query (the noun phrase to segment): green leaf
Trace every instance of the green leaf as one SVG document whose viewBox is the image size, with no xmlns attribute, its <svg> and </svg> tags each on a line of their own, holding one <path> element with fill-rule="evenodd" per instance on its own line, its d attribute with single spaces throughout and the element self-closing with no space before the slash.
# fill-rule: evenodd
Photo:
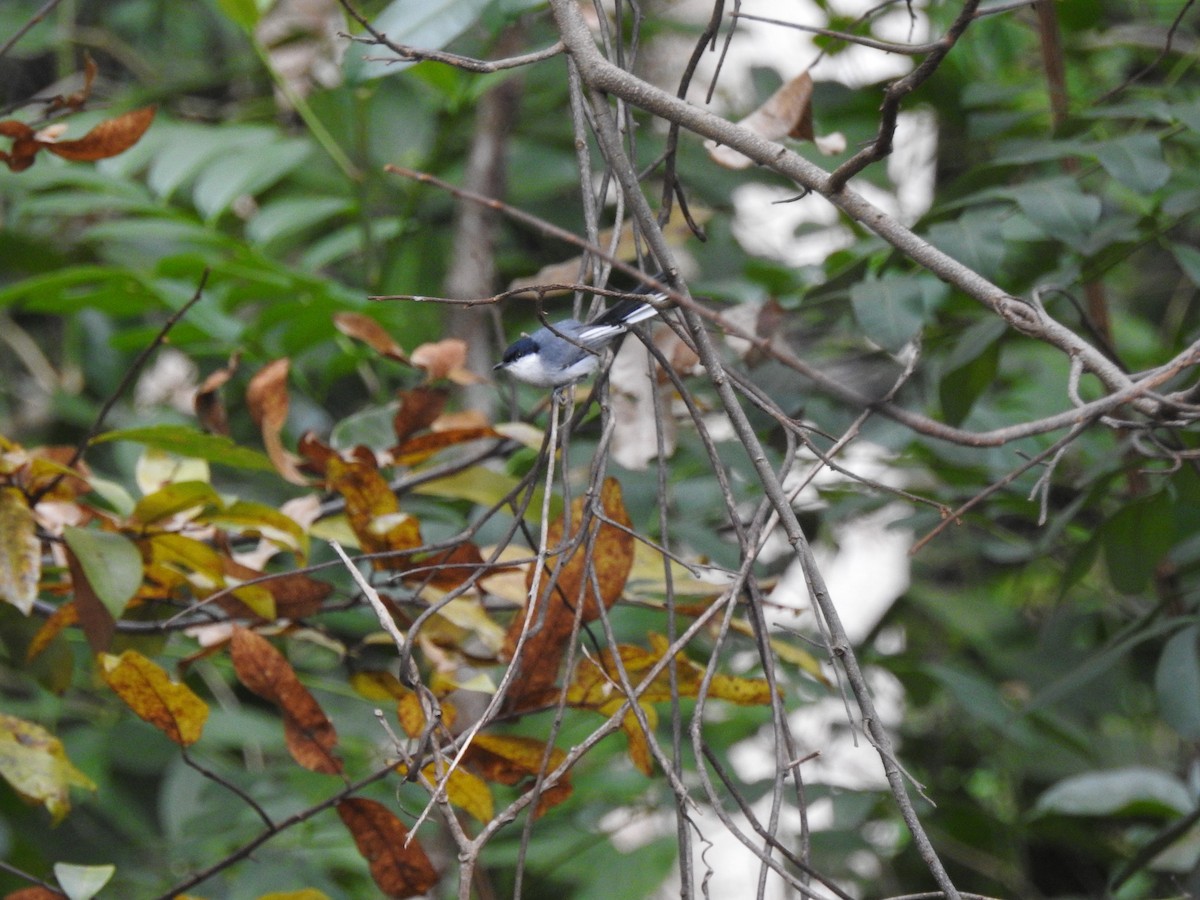
<svg viewBox="0 0 1200 900">
<path fill-rule="evenodd" d="M 237 445 L 227 437 L 200 432 L 188 426 L 176 425 L 158 425 L 106 432 L 94 438 L 92 443 L 104 443 L 114 441 L 132 441 L 150 447 L 183 456 L 201 459 L 236 468 L 264 471 L 275 471 L 269 459 L 262 453 Z"/>
<path fill-rule="evenodd" d="M 263 205 L 249 222 L 246 231 L 248 237 L 255 242 L 265 243 L 294 235 L 299 232 L 345 214 L 352 209 L 352 204 L 348 199 L 332 197 L 306 197 L 299 198 L 286 198 Z"/>
<path fill-rule="evenodd" d="M 1101 202 L 1099 198 L 1084 194 L 1073 178 L 1063 177 L 1026 184 L 1008 192 L 1022 210 L 1049 238 L 1061 240 L 1075 250 L 1084 251 L 1088 240 L 1101 215 Z"/>
<path fill-rule="evenodd" d="M 138 501 L 133 512 L 133 518 L 143 524 L 154 524 L 188 510 L 199 511 L 211 506 L 221 507 L 222 503 L 220 498 L 209 483 L 202 481 L 180 481 L 167 484 Z"/>
<path fill-rule="evenodd" d="M 64 539 L 79 562 L 94 592 L 115 620 L 119 617 L 142 583 L 143 573 L 143 561 L 140 553 L 132 541 L 122 535 L 98 530 L 67 526 L 64 530 Z"/>
<path fill-rule="evenodd" d="M 1001 235 L 1001 219 L 995 213 L 995 203 L 987 210 L 971 210 L 953 221 L 936 223 L 929 228 L 928 237 L 931 243 L 960 262 L 987 278 L 994 278 L 999 272 L 1005 256 L 1006 244 Z"/>
<path fill-rule="evenodd" d="M 1137 594 L 1146 588 L 1159 562 L 1171 548 L 1175 530 L 1171 500 L 1164 491 L 1153 496 L 1130 503 L 1123 507 L 1102 526 L 1102 537 L 1108 573 L 1113 585 L 1123 593 Z"/>
<path fill-rule="evenodd" d="M 1005 323 L 997 319 L 985 319 L 968 329 L 955 347 L 948 362 L 948 369 L 939 382 L 939 392 L 943 415 L 949 424 L 957 426 L 965 420 L 976 400 L 994 383 L 1000 357 L 1000 337 L 1006 330 Z"/>
<path fill-rule="evenodd" d="M 1139 132 L 1107 141 L 1095 148 L 1095 155 L 1105 170 L 1116 180 L 1133 190 L 1142 194 L 1152 194 L 1166 184 L 1172 173 L 1171 167 L 1164 161 L 1160 142 L 1153 133 Z"/>
<path fill-rule="evenodd" d="M 288 550 L 301 550 L 306 548 L 305 532 L 297 522 L 278 510 L 261 503 L 238 500 L 225 507 L 204 512 L 195 519 L 197 523 L 208 524 L 242 533 L 253 533 Z"/>
<path fill-rule="evenodd" d="M 1200 655 L 1197 644 L 1200 633 L 1200 627 L 1190 626 L 1173 636 L 1166 644 L 1160 657 L 1155 677 L 1155 684 L 1162 718 L 1182 736 L 1190 740 L 1200 739 Z"/>
<path fill-rule="evenodd" d="M 1200 286 L 1200 250 L 1188 245 L 1176 243 L 1170 243 L 1169 248 L 1176 261 L 1188 279 L 1195 286 Z"/>
<path fill-rule="evenodd" d="M 312 152 L 312 145 L 306 140 L 294 139 L 285 141 L 276 140 L 248 157 L 244 154 L 226 154 L 217 158 L 203 170 L 193 188 L 193 200 L 197 209 L 209 223 L 215 220 L 238 198 L 244 195 L 254 195 L 272 185 L 304 162 Z"/>
<path fill-rule="evenodd" d="M 868 337 L 889 351 L 898 351 L 915 337 L 947 294 L 946 285 L 930 276 L 898 276 L 876 281 L 859 282 L 851 288 L 851 301 L 856 318 Z"/>
<path fill-rule="evenodd" d="M 58 885 L 70 900 L 91 900 L 109 881 L 115 873 L 115 865 L 80 865 L 64 863 L 55 863 L 53 869 Z"/>
<path fill-rule="evenodd" d="M 1151 815 L 1172 816 L 1190 811 L 1192 807 L 1190 793 L 1184 784 L 1168 773 L 1146 767 L 1129 767 L 1115 770 L 1093 772 L 1065 779 L 1057 783 L 1040 796 L 1035 805 L 1035 813 L 1086 816 L 1135 815 Z"/>
<path fill-rule="evenodd" d="M 253 0 L 218 0 L 218 5 L 224 14 L 247 33 L 252 33 L 261 16 L 257 3 Z"/>
</svg>

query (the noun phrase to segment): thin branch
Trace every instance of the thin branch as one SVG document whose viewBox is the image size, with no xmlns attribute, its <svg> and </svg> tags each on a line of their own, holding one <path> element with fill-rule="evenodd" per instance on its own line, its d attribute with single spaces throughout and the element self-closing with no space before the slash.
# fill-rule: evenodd
<svg viewBox="0 0 1200 900">
<path fill-rule="evenodd" d="M 815 26 L 811 26 L 749 13 L 734 13 L 732 17 L 785 27 L 839 40 L 889 53 L 916 56 L 933 52 L 941 46 L 941 40 L 918 45 L 891 42 Z"/>
<path fill-rule="evenodd" d="M 1094 102 L 1096 106 L 1108 102 L 1131 85 L 1144 77 L 1156 68 L 1171 52 L 1175 36 L 1185 16 L 1197 0 L 1186 0 L 1168 30 L 1163 47 L 1155 59 L 1142 69 L 1126 78 L 1123 82 L 1104 94 Z"/>
<path fill-rule="evenodd" d="M 205 267 L 195 292 L 178 310 L 169 316 L 151 342 L 136 357 L 115 389 L 105 402 L 70 457 L 64 465 L 64 469 L 71 469 L 81 460 L 87 451 L 93 438 L 100 432 L 109 414 L 119 400 L 130 388 L 157 349 L 164 343 L 171 330 L 202 297 L 211 270 Z M 40 499 L 52 491 L 66 475 L 61 472 L 31 495 L 29 501 L 30 508 L 35 506 Z"/>
<path fill-rule="evenodd" d="M 409 62 L 434 61 L 475 73 L 486 74 L 533 64 L 561 54 L 565 49 L 562 41 L 537 51 L 497 60 L 481 60 L 443 51 L 422 49 L 395 42 L 379 31 L 347 0 L 338 0 L 346 12 L 371 35 L 371 39 L 340 33 L 340 36 L 355 42 L 386 47 L 397 55 L 396 59 L 370 58 L 377 61 L 394 62 Z"/>
<path fill-rule="evenodd" d="M 851 178 L 873 163 L 890 154 L 902 100 L 932 76 L 974 18 L 980 0 L 965 0 L 963 7 L 955 21 L 939 41 L 935 42 L 933 47 L 923 61 L 909 74 L 890 84 L 884 92 L 884 100 L 880 110 L 880 123 L 877 135 L 872 144 L 857 153 L 837 168 L 830 177 L 828 186 L 831 193 L 839 192 Z"/>
<path fill-rule="evenodd" d="M 29 20 L 14 32 L 0 47 L 0 58 L 4 57 L 30 30 L 42 21 L 58 6 L 61 0 L 48 0 L 45 4 L 32 15 Z"/>
<path fill-rule="evenodd" d="M 394 772 L 394 765 L 390 763 L 359 780 L 348 785 L 326 799 L 294 814 L 266 828 L 256 836 L 217 862 L 188 877 L 153 900 L 171 900 L 249 856 L 258 848 L 282 832 L 315 816 L 356 793 L 366 786 L 383 779 Z"/>
</svg>

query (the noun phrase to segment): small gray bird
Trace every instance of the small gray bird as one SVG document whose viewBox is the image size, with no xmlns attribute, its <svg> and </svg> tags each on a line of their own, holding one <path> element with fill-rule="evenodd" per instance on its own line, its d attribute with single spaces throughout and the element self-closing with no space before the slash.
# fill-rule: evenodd
<svg viewBox="0 0 1200 900">
<path fill-rule="evenodd" d="M 657 309 L 644 301 L 629 298 L 619 301 L 592 321 L 583 323 L 571 318 L 553 324 L 553 328 L 543 327 L 528 335 L 523 336 L 508 347 L 494 370 L 505 371 L 519 380 L 541 387 L 561 387 L 581 380 L 593 374 L 598 369 L 600 352 L 631 326 L 657 314 Z M 650 299 L 663 300 L 665 295 L 651 294 Z"/>
</svg>

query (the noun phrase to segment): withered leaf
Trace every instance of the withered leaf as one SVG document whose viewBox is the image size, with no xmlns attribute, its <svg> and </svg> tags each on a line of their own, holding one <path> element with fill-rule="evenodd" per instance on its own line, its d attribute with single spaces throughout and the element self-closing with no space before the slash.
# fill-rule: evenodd
<svg viewBox="0 0 1200 900">
<path fill-rule="evenodd" d="M 65 547 L 74 595 L 74 606 L 81 626 L 92 652 L 98 654 L 107 651 L 115 632 L 115 619 L 92 586 L 75 553 Z"/>
<path fill-rule="evenodd" d="M 48 151 L 63 158 L 75 161 L 93 161 L 112 157 L 124 152 L 137 143 L 148 128 L 156 114 L 156 107 L 148 106 L 99 123 L 83 137 L 77 140 L 52 142 L 43 144 Z"/>
<path fill-rule="evenodd" d="M 769 140 L 776 141 L 786 137 L 814 142 L 823 153 L 841 152 L 846 144 L 840 134 L 819 138 L 814 134 L 812 100 L 814 85 L 810 74 L 806 71 L 785 83 L 758 108 L 737 124 Z M 743 169 L 753 164 L 752 160 L 735 150 L 706 140 L 705 146 L 714 162 L 729 169 Z"/>
<path fill-rule="evenodd" d="M 445 378 L 457 384 L 466 385 L 482 383 L 483 379 L 465 368 L 467 349 L 466 341 L 450 338 L 438 342 L 423 344 L 414 349 L 411 355 L 411 364 L 425 370 L 428 382 Z"/>
<path fill-rule="evenodd" d="M 489 426 L 451 429 L 437 431 L 408 439 L 390 451 L 391 458 L 397 464 L 409 466 L 416 465 L 448 447 L 477 440 L 491 438 L 499 439 L 503 436 Z"/>
<path fill-rule="evenodd" d="M 387 896 L 397 898 L 413 897 L 427 892 L 438 882 L 438 876 L 425 852 L 417 840 L 408 841 L 409 830 L 393 813 L 380 803 L 364 798 L 350 798 L 337 803 L 337 812 L 353 838 L 359 852 L 368 862 L 373 880 Z"/>
<path fill-rule="evenodd" d="M 377 320 L 365 314 L 354 312 L 342 312 L 334 315 L 333 320 L 335 327 L 344 334 L 361 341 L 383 356 L 409 365 L 409 357 Z"/>
<path fill-rule="evenodd" d="M 442 412 L 448 398 L 448 393 L 444 388 L 418 387 L 400 393 L 401 404 L 393 420 L 393 428 L 396 435 L 397 443 L 401 444 L 411 436 L 430 427 Z"/>
<path fill-rule="evenodd" d="M 118 658 L 105 653 L 100 658 L 102 678 L 134 713 L 160 730 L 172 741 L 185 747 L 195 743 L 200 737 L 209 713 L 207 705 L 184 684 L 173 682 L 160 666 L 133 650 L 127 650 Z"/>
<path fill-rule="evenodd" d="M 334 727 L 311 693 L 301 683 L 285 657 L 262 636 L 243 628 L 235 628 L 231 640 L 231 657 L 237 677 L 247 689 L 277 706 L 283 714 L 286 744 L 296 763 L 314 772 L 337 774 L 342 771 L 342 762 L 333 752 L 338 740 Z"/>
<path fill-rule="evenodd" d="M 567 755 L 556 747 L 550 747 L 547 759 L 547 744 L 534 738 L 506 735 L 476 734 L 463 760 L 484 779 L 513 787 L 528 779 L 534 779 L 543 770 L 550 771 L 560 766 Z M 557 783 L 542 790 L 533 814 L 539 816 L 552 807 L 568 799 L 572 792 L 569 775 L 564 775 Z"/>
<path fill-rule="evenodd" d="M 206 432 L 228 436 L 229 428 L 227 412 L 219 391 L 236 372 L 240 361 L 240 352 L 235 352 L 224 367 L 215 370 L 207 376 L 198 388 L 193 404 L 198 420 Z"/>
<path fill-rule="evenodd" d="M 259 427 L 267 454 L 279 473 L 290 483 L 307 486 L 307 481 L 298 469 L 296 458 L 283 447 L 281 433 L 287 419 L 289 404 L 289 398 L 286 385 L 290 364 L 288 358 L 281 358 L 268 364 L 255 374 L 248 385 L 246 399 L 249 411 L 255 423 Z"/>
<path fill-rule="evenodd" d="M 94 80 L 98 72 L 98 68 L 91 55 L 85 53 L 84 74 L 84 83 L 81 90 L 68 95 L 58 95 L 51 99 L 47 107 L 48 112 L 64 109 L 80 110 L 90 97 Z"/>
<path fill-rule="evenodd" d="M 314 579 L 306 575 L 292 572 L 275 575 L 269 580 L 256 585 L 269 592 L 274 601 L 275 617 L 295 620 L 313 615 L 319 611 L 322 603 L 334 589 L 331 584 Z M 228 558 L 222 558 L 223 571 L 226 576 L 241 581 L 247 581 L 263 577 L 266 573 L 248 567 Z M 254 617 L 259 618 L 256 613 L 232 595 L 223 595 L 215 601 L 230 615 L 239 618 Z"/>
<path fill-rule="evenodd" d="M 506 710 L 518 710 L 525 702 L 541 695 L 554 684 L 573 626 L 577 604 L 583 603 L 582 622 L 590 622 L 599 616 L 598 600 L 607 609 L 621 596 L 633 565 L 635 543 L 619 482 L 610 477 L 605 480 L 599 499 L 606 521 L 590 516 L 588 524 L 593 536 L 583 536 L 566 558 L 552 557 L 539 578 L 532 567 L 526 576 L 527 602 L 539 604 L 532 614 L 532 622 L 541 621 L 541 627 L 531 633 L 522 650 L 521 657 L 512 661 L 520 670 L 506 701 Z M 578 539 L 587 498 L 579 497 L 572 503 L 570 539 L 565 542 L 563 524 L 560 519 L 549 527 L 548 545 L 553 548 Z M 504 653 L 511 657 L 520 638 L 526 616 L 518 615 L 514 619 L 505 638 Z M 528 597 L 536 579 L 538 586 L 538 597 Z M 553 588 L 547 595 L 547 586 L 552 584 Z M 595 585 L 601 593 L 597 599 Z"/>
<path fill-rule="evenodd" d="M 14 487 L 2 487 L 0 491 L 0 599 L 14 606 L 26 616 L 31 612 L 38 592 L 38 586 L 41 575 L 41 543 L 37 536 L 34 516 L 23 493 Z"/>
<path fill-rule="evenodd" d="M 418 520 L 401 512 L 397 498 L 371 459 L 364 455 L 348 461 L 336 456 L 326 461 L 326 477 L 328 487 L 342 495 L 346 503 L 346 514 L 363 550 L 370 553 L 411 549 L 421 545 L 420 528 Z M 377 568 L 390 567 L 405 567 L 406 561 L 402 559 L 391 561 L 382 559 L 373 561 Z"/>
</svg>

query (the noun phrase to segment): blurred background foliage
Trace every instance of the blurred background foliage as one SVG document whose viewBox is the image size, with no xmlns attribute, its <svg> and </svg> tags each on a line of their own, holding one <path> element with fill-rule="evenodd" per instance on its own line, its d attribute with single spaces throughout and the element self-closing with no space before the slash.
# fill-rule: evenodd
<svg viewBox="0 0 1200 900">
<path fill-rule="evenodd" d="M 235 438 L 253 445 L 256 431 L 239 402 L 250 372 L 280 355 L 292 358 L 290 437 L 388 402 L 410 374 L 387 366 L 334 329 L 335 312 L 366 311 L 408 349 L 443 334 L 443 311 L 433 304 L 368 302 L 374 293 L 442 294 L 453 249 L 454 198 L 381 171 L 394 162 L 461 183 L 480 95 L 505 79 L 521 79 L 508 156 L 507 202 L 576 232 L 583 221 L 562 58 L 516 72 L 480 76 L 425 62 L 388 77 L 297 82 L 281 72 L 252 1 L 66 0 L 0 59 L 0 100 L 10 115 L 32 97 L 63 92 L 88 52 L 101 67 L 90 109 L 70 119 L 72 136 L 111 112 L 158 103 L 156 123 L 132 151 L 92 166 L 43 157 L 26 172 L 0 174 L 0 432 L 26 446 L 77 442 L 167 314 L 183 306 L 209 267 L 206 294 L 169 337 L 193 370 L 152 369 L 142 399 L 118 403 L 109 426 L 191 420 L 170 402 L 172 377 L 184 387 L 240 351 L 244 365 L 228 389 Z M 1016 897 L 1188 896 L 1200 891 L 1200 768 L 1195 747 L 1200 735 L 1200 489 L 1193 432 L 1158 435 L 1167 451 L 1148 457 L 1143 434 L 1097 426 L 1079 437 L 1056 464 L 1043 503 L 1030 498 L 1043 468 L 1015 477 L 914 555 L 909 587 L 860 645 L 864 660 L 902 685 L 901 759 L 938 805 L 922 817 L 960 888 Z M 1066 103 L 1056 111 L 1042 66 L 1046 39 L 1027 9 L 980 18 L 930 81 L 905 104 L 934 139 L 932 205 L 913 218 L 916 232 L 1017 296 L 1044 287 L 1047 310 L 1137 372 L 1165 361 L 1197 339 L 1200 269 L 1200 95 L 1196 14 L 1186 3 L 1067 0 L 1055 3 Z M 816 359 L 900 349 L 919 335 L 923 359 L 900 398 L 906 406 L 975 432 L 1035 419 L 1066 409 L 1069 359 L 1010 330 L 858 225 L 842 221 L 819 262 L 755 255 L 735 235 L 734 189 L 752 181 L 796 194 L 770 173 L 716 170 L 694 138 L 683 138 L 678 166 L 691 203 L 708 211 L 707 240 L 684 243 L 694 292 L 724 306 L 773 300 L 784 310 L 782 333 Z M 70 638 L 27 670 L 21 649 L 38 624 L 0 607 L 4 710 L 50 727 L 97 786 L 58 828 L 0 789 L 0 849 L 11 864 L 43 875 L 56 860 L 117 864 L 116 896 L 150 896 L 235 849 L 257 826 L 250 809 L 189 769 L 164 739 L 96 687 L 82 639 Z M 620 896 L 652 895 L 673 866 L 674 840 L 652 840 L 626 861 L 600 825 L 614 809 L 645 810 L 670 802 L 665 785 L 636 774 L 611 740 L 583 760 L 556 827 L 533 830 L 526 895 L 608 896 L 614 865 L 631 878 Z M 884 792 L 814 784 L 808 797 L 832 812 L 813 840 L 814 865 L 871 896 L 905 892 L 929 881 Z M 282 738 L 266 711 L 225 697 L 228 673 L 202 663 L 198 682 L 218 699 L 203 744 L 206 760 L 278 814 L 324 799 L 326 781 L 279 761 Z M 288 830 L 197 893 L 215 898 L 310 886 L 337 898 L 373 890 L 351 841 L 329 815 Z M 989 448 L 947 444 L 875 418 L 863 430 L 901 482 L 950 509 L 968 501 L 1061 435 L 1039 436 Z M 426 40 L 484 58 L 513 32 L 524 49 L 556 39 L 546 10 L 533 2 L 445 3 Z M 711 476 L 701 451 L 685 434 L 672 467 L 679 544 L 730 565 Z M 288 650 L 342 733 L 348 752 L 370 761 L 380 736 L 332 655 L 302 644 Z M 843 131 L 852 151 L 876 132 L 880 87 L 820 80 L 813 101 L 818 131 Z M 836 435 L 859 413 L 813 391 L 796 374 L 764 363 L 752 376 L 803 418 Z M 496 238 L 497 288 L 574 252 L 507 220 Z M 823 489 L 804 520 L 819 541 L 893 498 L 843 481 Z M 645 33 L 655 72 L 679 70 L 667 51 L 697 29 L 649 3 Z M 297 492 L 272 478 L 223 471 L 219 488 L 278 503 Z M 653 474 L 623 473 L 635 524 L 656 531 Z M 519 831 L 498 837 L 485 861 L 502 897 L 516 862 Z M 88 454 L 98 474 L 129 482 L 136 449 L 112 444 Z M 731 709 L 713 741 L 729 749 L 763 725 L 763 710 Z M 0 37 L 16 34 L 42 2 L 8 0 L 0 6 Z M 937 509 L 912 506 L 894 526 L 922 536 L 941 521 Z M 643 164 L 662 153 L 665 131 L 647 119 L 636 144 Z M 431 500 L 420 514 L 460 526 L 470 508 Z M 960 4 L 915 4 L 940 35 Z M 870 32 L 833 3 L 816 2 L 836 29 Z M 779 74 L 760 68 L 746 112 L 781 83 Z M 347 634 L 371 629 L 371 618 L 350 611 L 329 621 Z M 862 179 L 885 194 L 900 173 L 877 164 Z M 159 659 L 178 659 L 195 647 L 181 637 L 162 642 Z M 504 320 L 509 335 L 534 318 L 515 305 Z M 823 241 L 830 226 L 807 223 L 793 237 Z M 307 69 L 342 66 L 317 48 Z M 394 787 L 374 785 L 376 799 L 394 803 Z M 437 31 L 456 12 L 470 27 Z M 334 30 L 353 30 L 331 3 Z M 815 686 L 797 679 L 795 704 Z M 1185 11 L 1167 52 L 1168 27 Z M 329 48 L 345 41 L 318 28 Z M 845 45 L 825 40 L 832 61 Z M 24 883 L 0 872 L 0 888 Z M 358 5 L 371 18 L 385 3 Z"/>
</svg>

